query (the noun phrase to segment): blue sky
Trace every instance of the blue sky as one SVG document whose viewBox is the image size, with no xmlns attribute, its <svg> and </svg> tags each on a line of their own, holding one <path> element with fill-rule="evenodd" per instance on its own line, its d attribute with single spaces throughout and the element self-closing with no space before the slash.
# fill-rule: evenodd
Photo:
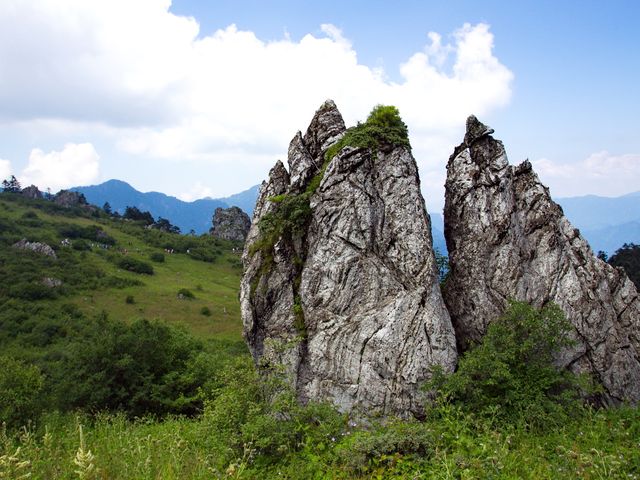
<svg viewBox="0 0 640 480">
<path fill-rule="evenodd" d="M 305 129 L 315 109 L 325 98 L 334 97 L 349 124 L 365 117 L 373 104 L 396 103 L 408 124 L 428 207 L 440 209 L 447 156 L 461 140 L 466 116 L 473 113 L 496 130 L 495 136 L 504 141 L 512 164 L 528 157 L 555 197 L 594 194 L 613 196 L 640 190 L 640 130 L 636 116 L 640 104 L 639 5 L 633 1 L 593 2 L 420 1 L 290 2 L 154 0 L 98 2 L 82 0 L 4 0 L 0 6 L 0 138 L 0 175 L 15 174 L 23 181 L 55 189 L 119 178 L 142 190 L 157 190 L 187 199 L 231 194 L 260 182 L 276 159 L 283 158 L 294 131 Z"/>
</svg>

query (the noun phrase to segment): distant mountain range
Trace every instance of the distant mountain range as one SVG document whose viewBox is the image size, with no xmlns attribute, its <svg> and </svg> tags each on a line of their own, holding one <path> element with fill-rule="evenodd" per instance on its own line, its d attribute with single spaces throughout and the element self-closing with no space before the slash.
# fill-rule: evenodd
<svg viewBox="0 0 640 480">
<path fill-rule="evenodd" d="M 631 243 L 640 244 L 640 192 L 636 192 L 618 197 L 602 197 L 591 195 L 576 197 L 554 199 L 562 208 L 567 218 L 581 233 L 589 243 L 595 253 L 601 250 L 611 255 L 625 243 Z M 444 223 L 443 216 L 438 213 L 431 213 L 433 242 L 434 246 L 443 254 L 447 252 L 444 234 Z"/>
<path fill-rule="evenodd" d="M 99 185 L 75 187 L 70 189 L 84 194 L 88 202 L 101 207 L 108 202 L 113 210 L 122 214 L 127 206 L 134 206 L 143 211 L 149 211 L 155 218 L 162 217 L 167 219 L 173 224 L 178 226 L 184 234 L 193 229 L 198 234 L 207 233 L 212 225 L 212 216 L 217 207 L 227 208 L 233 206 L 239 207 L 251 216 L 257 197 L 259 185 L 254 186 L 249 189 L 225 198 L 213 199 L 209 198 L 201 199 L 191 202 L 186 202 L 174 197 L 157 192 L 140 192 L 127 183 L 119 180 L 110 180 Z"/>
<path fill-rule="evenodd" d="M 600 197 L 592 195 L 577 197 L 555 199 L 562 207 L 565 214 L 572 224 L 578 228 L 596 253 L 600 250 L 605 251 L 610 255 L 625 243 L 631 243 L 640 244 L 640 191 L 617 197 Z"/>
<path fill-rule="evenodd" d="M 167 219 L 186 233 L 193 229 L 198 234 L 209 232 L 213 213 L 217 207 L 237 206 L 252 216 L 260 185 L 254 186 L 242 192 L 228 197 L 215 199 L 207 198 L 188 202 L 157 192 L 139 192 L 124 181 L 110 180 L 99 185 L 72 188 L 72 190 L 83 193 L 89 203 L 100 206 L 108 201 L 114 211 L 123 212 L 127 206 L 135 206 L 141 210 L 150 212 L 155 218 L 162 217 Z M 575 227 L 579 228 L 584 237 L 588 240 L 594 252 L 601 250 L 611 255 L 626 242 L 640 244 L 640 191 L 618 197 L 601 197 L 592 195 L 577 197 L 555 199 L 561 206 L 565 214 Z M 435 247 L 444 255 L 447 251 L 444 236 L 444 225 L 442 213 L 431 213 L 433 242 Z"/>
</svg>

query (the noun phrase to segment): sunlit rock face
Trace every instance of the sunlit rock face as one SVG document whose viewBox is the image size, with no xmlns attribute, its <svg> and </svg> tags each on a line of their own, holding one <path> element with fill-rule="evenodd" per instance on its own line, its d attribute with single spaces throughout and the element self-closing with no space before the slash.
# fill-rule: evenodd
<svg viewBox="0 0 640 480">
<path fill-rule="evenodd" d="M 527 302 L 539 307 L 553 301 L 560 306 L 573 326 L 574 346 L 563 351 L 557 362 L 576 372 L 589 372 L 603 385 L 605 392 L 602 398 L 605 403 L 617 403 L 624 400 L 636 402 L 640 399 L 640 301 L 635 287 L 622 270 L 614 268 L 595 257 L 589 245 L 564 216 L 561 207 L 552 201 L 548 190 L 539 180 L 528 160 L 517 166 L 509 165 L 503 144 L 490 135 L 494 132 L 472 116 L 467 121 L 467 131 L 463 143 L 455 149 L 447 165 L 445 212 L 445 232 L 451 267 L 451 272 L 445 288 L 445 300 L 455 328 L 458 344 L 463 348 L 481 339 L 489 323 L 503 312 L 510 298 Z"/>
<path fill-rule="evenodd" d="M 316 113 L 306 133 L 294 136 L 289 149 L 288 170 L 278 161 L 262 186 L 243 256 L 245 270 L 241 286 L 241 304 L 245 338 L 256 362 L 265 373 L 277 368 L 292 386 L 301 401 L 330 400 L 343 411 L 358 411 L 368 414 L 421 415 L 424 402 L 421 386 L 430 376 L 430 368 L 437 364 L 452 372 L 457 359 L 454 332 L 440 292 L 430 230 L 430 223 L 420 191 L 416 162 L 407 147 L 376 149 L 345 147 L 325 166 L 325 151 L 345 133 L 344 122 L 334 103 L 327 100 Z M 308 200 L 302 230 L 275 238 L 272 249 L 258 248 L 266 235 L 265 226 L 273 213 L 301 195 Z M 321 180 L 316 188 L 311 186 L 320 174 Z"/>
</svg>

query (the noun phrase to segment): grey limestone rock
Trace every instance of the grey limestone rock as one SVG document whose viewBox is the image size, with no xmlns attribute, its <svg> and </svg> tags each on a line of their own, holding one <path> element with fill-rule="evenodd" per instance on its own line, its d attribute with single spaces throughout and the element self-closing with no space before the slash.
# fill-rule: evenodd
<svg viewBox="0 0 640 480">
<path fill-rule="evenodd" d="M 52 247 L 45 243 L 37 242 L 30 242 L 23 238 L 23 239 L 13 244 L 13 248 L 25 250 L 30 250 L 42 255 L 45 255 L 57 259 L 57 256 L 55 252 Z"/>
<path fill-rule="evenodd" d="M 211 230 L 211 235 L 217 238 L 233 241 L 244 242 L 246 238 L 251 225 L 251 221 L 248 215 L 238 207 L 234 206 L 226 209 L 222 208 L 216 208 L 212 221 L 213 226 Z"/>
<path fill-rule="evenodd" d="M 445 300 L 455 328 L 459 346 L 465 348 L 468 343 L 480 340 L 490 322 L 503 312 L 509 299 L 525 301 L 537 307 L 553 302 L 560 306 L 573 326 L 576 344 L 562 353 L 557 363 L 576 372 L 589 372 L 604 386 L 603 402 L 640 401 L 640 301 L 635 287 L 622 270 L 616 269 L 596 257 L 585 240 L 564 216 L 561 207 L 552 201 L 547 188 L 541 184 L 528 160 L 517 166 L 509 165 L 503 144 L 490 135 L 494 132 L 472 116 L 467 120 L 467 133 L 463 143 L 456 148 L 447 165 L 445 213 L 445 232 L 451 267 L 451 272 L 445 288 Z"/>
<path fill-rule="evenodd" d="M 424 399 L 419 387 L 429 378 L 431 366 L 438 365 L 452 372 L 457 358 L 453 328 L 440 293 L 430 230 L 430 223 L 420 191 L 417 167 L 411 152 L 403 146 L 383 151 L 346 147 L 329 162 L 318 188 L 310 189 L 309 182 L 322 171 L 325 150 L 343 135 L 345 129 L 343 120 L 334 103 L 328 100 L 316 113 L 305 135 L 296 134 L 289 148 L 289 173 L 279 161 L 261 189 L 243 257 L 245 270 L 241 286 L 241 304 L 245 337 L 256 362 L 265 369 L 275 365 L 281 368 L 301 401 L 330 400 L 343 411 L 364 411 L 369 414 L 421 414 Z M 289 200 L 308 201 L 305 220 L 299 230 L 288 231 L 274 239 L 272 250 L 264 246 L 266 220 Z"/>
<path fill-rule="evenodd" d="M 63 285 L 63 282 L 59 279 L 52 277 L 44 277 L 42 280 L 42 284 L 49 288 L 55 288 L 59 287 Z"/>
</svg>

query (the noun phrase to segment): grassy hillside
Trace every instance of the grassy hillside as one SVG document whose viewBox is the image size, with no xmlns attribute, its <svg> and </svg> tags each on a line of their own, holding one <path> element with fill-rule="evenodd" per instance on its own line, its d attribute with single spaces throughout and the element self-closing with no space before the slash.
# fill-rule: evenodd
<svg viewBox="0 0 640 480">
<path fill-rule="evenodd" d="M 15 284 L 17 279 L 25 285 L 38 285 L 45 298 L 39 300 L 46 304 L 72 303 L 87 315 L 104 311 L 115 317 L 130 321 L 138 318 L 157 319 L 186 326 L 189 331 L 201 338 L 221 338 L 238 341 L 241 337 L 241 323 L 237 298 L 241 271 L 239 255 L 240 246 L 207 237 L 190 237 L 156 231 L 150 231 L 126 221 L 112 219 L 105 215 L 93 216 L 84 210 L 59 208 L 50 202 L 31 200 L 5 194 L 0 199 L 1 284 L 0 294 L 5 298 L 20 297 L 20 293 L 7 288 Z M 22 238 L 32 242 L 44 242 L 52 246 L 58 256 L 58 261 L 10 247 Z M 153 265 L 153 276 L 136 273 L 118 267 L 118 262 L 125 258 L 137 260 Z M 59 277 L 63 285 L 48 292 L 37 284 L 46 276 Z M 212 262 L 194 260 L 185 250 L 203 249 L 216 260 Z M 91 237 L 91 228 L 103 232 L 109 240 L 108 244 Z M 178 299 L 178 291 L 184 287 L 195 295 L 192 299 Z M 27 262 L 38 270 L 28 278 L 23 278 Z M 151 258 L 153 254 L 164 256 L 164 262 L 154 262 Z M 201 314 L 204 307 L 209 309 L 210 315 Z M 133 302 L 127 304 L 126 297 L 133 297 Z M 165 246 L 173 249 L 174 253 L 167 253 Z M 66 238 L 70 241 L 67 246 L 62 245 Z"/>
</svg>

